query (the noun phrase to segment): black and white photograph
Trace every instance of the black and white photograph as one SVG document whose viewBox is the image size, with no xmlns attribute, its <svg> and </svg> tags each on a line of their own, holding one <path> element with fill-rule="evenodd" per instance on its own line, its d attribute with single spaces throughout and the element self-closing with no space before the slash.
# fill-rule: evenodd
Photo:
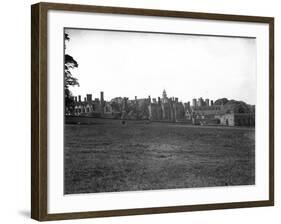
<svg viewBox="0 0 281 224">
<path fill-rule="evenodd" d="M 139 30 L 134 31 L 73 28 L 64 28 L 64 194 L 73 194 L 154 190 L 255 185 L 255 110 L 257 90 L 256 70 L 257 58 L 256 38 L 252 37 L 204 35 L 189 33 L 167 33 L 143 31 Z"/>
</svg>

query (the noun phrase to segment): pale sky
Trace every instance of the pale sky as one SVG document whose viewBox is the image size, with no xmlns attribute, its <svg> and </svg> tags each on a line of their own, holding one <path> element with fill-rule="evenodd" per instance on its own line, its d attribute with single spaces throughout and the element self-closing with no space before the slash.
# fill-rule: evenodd
<svg viewBox="0 0 281 224">
<path fill-rule="evenodd" d="M 144 98 L 148 97 L 155 98 L 162 95 L 162 90 L 166 89 L 168 96 L 178 97 L 180 101 L 185 102 L 201 97 L 213 100 L 224 97 L 237 100 L 242 100 L 251 104 L 256 104 L 256 40 L 252 38 L 244 38 L 186 35 L 161 34 L 153 33 L 129 32 L 73 29 L 64 29 L 71 39 L 66 44 L 66 53 L 70 54 L 78 62 L 79 67 L 73 71 L 74 76 L 78 78 L 81 87 L 70 88 L 74 95 L 82 95 L 82 100 L 87 93 L 93 94 L 93 98 L 99 98 L 99 91 L 104 91 L 105 100 L 109 100 L 115 97 Z"/>
</svg>

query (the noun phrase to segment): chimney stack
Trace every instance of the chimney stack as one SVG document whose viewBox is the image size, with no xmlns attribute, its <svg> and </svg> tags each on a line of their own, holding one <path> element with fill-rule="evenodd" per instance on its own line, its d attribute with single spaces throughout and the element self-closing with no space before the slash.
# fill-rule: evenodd
<svg viewBox="0 0 281 224">
<path fill-rule="evenodd" d="M 213 100 L 211 100 L 211 106 L 213 106 Z"/>
<path fill-rule="evenodd" d="M 78 99 L 80 103 L 81 101 L 81 95 L 78 95 Z"/>
<path fill-rule="evenodd" d="M 192 101 L 192 106 L 195 107 L 197 106 L 197 100 L 194 98 Z"/>
<path fill-rule="evenodd" d="M 206 99 L 205 102 L 206 102 L 206 106 L 209 106 L 209 99 Z"/>
<path fill-rule="evenodd" d="M 88 94 L 86 95 L 87 97 L 87 101 L 90 102 L 92 101 L 92 94 Z"/>
<path fill-rule="evenodd" d="M 201 96 L 198 100 L 198 105 L 199 107 L 203 106 L 203 100 Z"/>
<path fill-rule="evenodd" d="M 162 103 L 161 102 L 161 100 L 159 96 L 158 98 L 158 104 Z"/>
<path fill-rule="evenodd" d="M 178 98 L 176 96 L 175 101 L 177 104 L 178 102 Z"/>
<path fill-rule="evenodd" d="M 104 103 L 104 92 L 102 90 L 100 93 L 100 100 L 102 106 Z"/>
</svg>

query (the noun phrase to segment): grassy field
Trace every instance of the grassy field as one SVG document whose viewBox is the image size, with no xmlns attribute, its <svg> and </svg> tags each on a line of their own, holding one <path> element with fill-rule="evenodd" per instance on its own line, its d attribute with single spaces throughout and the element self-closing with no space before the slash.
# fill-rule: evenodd
<svg viewBox="0 0 281 224">
<path fill-rule="evenodd" d="M 152 124 L 129 124 L 125 125 L 117 124 L 73 125 L 65 125 L 65 194 L 99 192 L 130 191 L 156 189 L 165 189 L 220 186 L 233 185 L 250 185 L 255 183 L 255 129 L 189 126 L 173 124 L 150 123 Z"/>
</svg>

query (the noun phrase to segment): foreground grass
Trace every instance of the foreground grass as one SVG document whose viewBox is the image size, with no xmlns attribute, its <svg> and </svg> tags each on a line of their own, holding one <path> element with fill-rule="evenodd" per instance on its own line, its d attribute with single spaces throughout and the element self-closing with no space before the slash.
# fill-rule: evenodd
<svg viewBox="0 0 281 224">
<path fill-rule="evenodd" d="M 65 194 L 100 192 L 127 191 L 157 189 L 165 189 L 220 186 L 233 185 L 249 185 L 255 183 L 255 133 L 254 129 L 242 129 L 194 127 L 168 124 L 129 124 L 125 126 L 114 124 L 82 125 L 65 125 Z"/>
</svg>

